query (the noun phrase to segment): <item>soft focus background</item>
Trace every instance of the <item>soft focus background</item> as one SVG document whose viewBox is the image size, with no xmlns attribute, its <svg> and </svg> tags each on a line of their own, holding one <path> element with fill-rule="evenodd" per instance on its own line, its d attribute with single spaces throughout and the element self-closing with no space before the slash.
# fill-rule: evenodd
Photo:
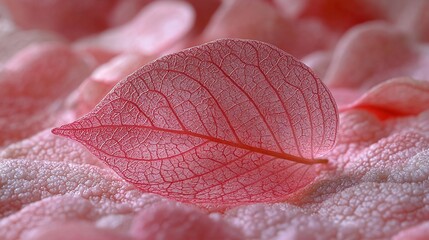
<svg viewBox="0 0 429 240">
<path fill-rule="evenodd" d="M 184 1 L 112 0 L 0 0 L 0 239 L 301 239 L 425 239 L 429 234 L 429 111 L 429 0 L 270 0 L 192 0 Z M 313 69 L 334 95 L 342 116 L 337 146 L 328 158 L 335 159 L 333 169 L 323 172 L 317 181 L 285 203 L 248 205 L 229 209 L 206 208 L 180 204 L 154 195 L 143 193 L 121 179 L 80 145 L 50 134 L 51 128 L 74 120 L 88 112 L 122 79 L 143 65 L 161 56 L 220 38 L 237 38 L 254 39 L 270 43 L 298 58 Z"/>
</svg>

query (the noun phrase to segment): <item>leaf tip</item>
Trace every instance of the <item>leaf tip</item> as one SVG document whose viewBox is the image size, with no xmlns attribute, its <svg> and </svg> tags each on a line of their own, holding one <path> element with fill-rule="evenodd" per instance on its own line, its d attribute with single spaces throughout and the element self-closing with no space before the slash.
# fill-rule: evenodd
<svg viewBox="0 0 429 240">
<path fill-rule="evenodd" d="M 50 131 L 55 135 L 62 136 L 66 137 L 70 135 L 70 134 L 67 133 L 70 132 L 65 129 L 64 130 L 64 126 L 62 126 L 60 127 L 54 128 Z"/>
<path fill-rule="evenodd" d="M 51 134 L 52 133 L 56 135 L 61 135 L 62 131 L 61 132 L 61 128 L 54 128 L 51 130 Z"/>
</svg>

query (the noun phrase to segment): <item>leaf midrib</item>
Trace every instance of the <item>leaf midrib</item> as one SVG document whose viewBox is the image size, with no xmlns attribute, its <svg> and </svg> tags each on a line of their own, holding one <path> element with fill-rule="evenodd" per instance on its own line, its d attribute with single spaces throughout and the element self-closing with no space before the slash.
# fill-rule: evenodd
<svg viewBox="0 0 429 240">
<path fill-rule="evenodd" d="M 56 133 L 63 135 L 62 133 L 66 131 L 89 130 L 100 128 L 116 128 L 120 127 L 129 128 L 138 128 L 149 129 L 155 131 L 165 132 L 170 133 L 181 135 L 186 135 L 198 138 L 205 139 L 212 142 L 223 144 L 241 149 L 242 149 L 282 159 L 295 162 L 309 165 L 326 163 L 329 161 L 326 159 L 309 159 L 285 153 L 282 153 L 274 151 L 261 148 L 255 147 L 241 143 L 238 143 L 214 137 L 192 132 L 184 130 L 180 130 L 161 128 L 152 126 L 132 125 L 103 125 L 99 126 L 95 126 L 83 128 L 62 128 L 54 129 Z"/>
</svg>

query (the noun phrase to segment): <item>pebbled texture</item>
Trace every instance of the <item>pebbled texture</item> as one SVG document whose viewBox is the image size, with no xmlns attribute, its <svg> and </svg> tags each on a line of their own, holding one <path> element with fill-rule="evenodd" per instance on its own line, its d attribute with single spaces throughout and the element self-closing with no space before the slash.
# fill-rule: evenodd
<svg viewBox="0 0 429 240">
<path fill-rule="evenodd" d="M 38 133 L 26 139 L 9 145 L 0 151 L 0 159 L 23 159 L 45 161 L 63 162 L 67 163 L 84 164 L 88 164 L 101 167 L 105 167 L 107 166 L 81 145 L 75 142 L 68 141 L 68 140 L 52 134 L 50 129 Z"/>
<path fill-rule="evenodd" d="M 40 43 L 53 42 L 59 42 L 64 40 L 62 38 L 53 33 L 35 30 L 31 31 L 3 31 L 2 32 L 0 28 L 0 67 L 1 69 L 5 63 L 21 50 L 28 46 L 32 44 Z"/>
<path fill-rule="evenodd" d="M 145 191 L 161 194 L 179 200 L 199 203 L 234 204 L 241 202 L 257 202 L 278 200 L 310 183 L 316 175 L 315 168 L 307 164 L 321 162 L 313 159 L 321 156 L 333 147 L 337 130 L 338 116 L 334 100 L 322 82 L 304 65 L 279 49 L 261 42 L 229 39 L 217 41 L 164 57 L 142 68 L 122 82 L 90 113 L 77 121 L 53 130 L 57 134 L 69 137 L 80 142 L 127 180 Z"/>
<path fill-rule="evenodd" d="M 330 170 L 322 172 L 321 178 L 292 199 L 285 203 L 271 204 L 256 204 L 234 208 L 225 212 L 225 218 L 234 225 L 244 230 L 246 239 L 383 239 L 389 239 L 402 230 L 407 229 L 425 220 L 429 215 L 428 199 L 429 155 L 429 134 L 428 121 L 429 111 L 422 111 L 418 116 L 410 116 L 382 121 L 365 111 L 359 110 L 351 110 L 340 114 L 341 120 L 338 142 L 335 148 L 329 153 L 329 157 L 337 159 L 337 164 Z M 423 225 L 420 229 L 410 229 L 408 231 L 425 232 Z M 318 232 L 317 238 L 313 233 Z"/>
<path fill-rule="evenodd" d="M 80 165 L 61 162 L 55 162 L 15 159 L 1 159 L 0 164 L 0 182 L 2 186 L 0 190 L 0 235 L 6 240 L 18 239 L 21 234 L 35 228 L 49 224 L 74 220 L 92 221 L 99 226 L 117 230 L 118 232 L 127 230 L 134 214 L 148 205 L 161 202 L 166 200 L 153 195 L 141 193 L 138 189 L 119 178 L 110 170 L 88 165 Z"/>
<path fill-rule="evenodd" d="M 257 38 L 273 44 L 298 57 L 327 83 L 338 87 L 330 89 L 340 110 L 340 124 L 335 147 L 325 157 L 331 161 L 317 169 L 318 176 L 312 183 L 275 203 L 251 204 L 228 208 L 211 206 L 208 211 L 185 206 L 163 197 L 148 194 L 118 177 L 114 170 L 100 169 L 96 164 L 108 166 L 98 159 L 88 160 L 88 153 L 80 143 L 58 136 L 50 135 L 45 127 L 74 121 L 80 97 L 73 98 L 82 92 L 92 109 L 121 76 L 133 61 L 123 61 L 124 65 L 114 63 L 125 56 L 128 47 L 122 39 L 132 40 L 141 30 L 140 25 L 128 21 L 143 12 L 146 0 L 111 0 L 117 3 L 110 13 L 92 0 L 75 0 L 57 7 L 42 7 L 47 2 L 61 4 L 62 0 L 0 0 L 0 65 L 9 65 L 9 60 L 19 55 L 14 67 L 18 72 L 28 68 L 27 61 L 35 51 L 27 51 L 28 46 L 61 41 L 54 32 L 21 32 L 13 27 L 20 24 L 9 19 L 18 10 L 1 4 L 7 1 L 22 5 L 32 12 L 23 16 L 30 19 L 38 14 L 44 16 L 30 21 L 33 25 L 52 15 L 68 19 L 78 28 L 86 21 L 96 18 L 108 20 L 111 27 L 102 33 L 91 35 L 91 39 L 100 39 L 113 30 L 127 28 L 133 33 L 117 38 L 122 47 L 97 57 L 93 61 L 86 51 L 80 52 L 91 62 L 91 69 L 68 85 L 61 77 L 47 78 L 39 84 L 26 84 L 44 72 L 53 71 L 62 63 L 67 63 L 70 55 L 57 52 L 49 64 L 42 64 L 20 77 L 10 78 L 11 82 L 21 85 L 23 94 L 19 96 L 8 95 L 13 88 L 2 85 L 0 89 L 4 94 L 0 104 L 10 99 L 17 100 L 26 95 L 31 96 L 23 105 L 32 103 L 30 108 L 37 109 L 37 114 L 30 114 L 19 111 L 24 117 L 20 118 L 13 112 L 0 116 L 0 121 L 4 121 L 0 131 L 10 130 L 21 138 L 11 139 L 6 134 L 5 146 L 0 147 L 0 207 L 5 214 L 0 217 L 0 240 L 96 239 L 137 240 L 141 233 L 161 238 L 170 234 L 177 238 L 198 232 L 222 234 L 222 229 L 243 234 L 242 239 L 256 240 L 345 239 L 426 239 L 428 235 L 429 203 L 429 110 L 425 101 L 427 94 L 416 81 L 428 81 L 429 0 L 353 0 L 349 1 L 329 0 L 240 0 L 183 0 L 195 10 L 196 19 L 189 33 L 173 41 L 174 47 L 167 43 L 160 53 L 180 51 L 181 46 L 199 44 L 209 29 L 214 30 L 212 36 Z M 59 114 L 49 108 L 37 108 L 35 103 L 42 99 L 32 95 L 37 86 L 50 90 L 41 95 Z M 77 16 L 63 13 L 76 11 L 69 6 L 89 6 L 91 16 L 73 21 Z M 325 39 L 338 39 L 340 44 L 326 48 L 298 47 L 313 42 L 323 45 Z M 413 78 L 412 82 L 403 87 L 397 85 L 391 78 L 398 79 Z M 162 12 L 161 8 L 147 20 L 153 26 Z M 67 64 L 61 67 L 79 73 L 79 64 Z M 324 27 L 312 32 L 307 26 L 310 21 Z M 64 42 L 65 47 L 78 45 L 85 40 L 80 38 L 76 41 Z M 33 55 L 34 62 L 43 63 L 45 54 Z M 63 23 L 60 19 L 49 18 L 48 23 L 59 26 Z M 108 45 L 90 46 L 105 51 L 109 51 Z M 363 22 L 375 18 L 383 23 Z M 54 85 L 69 89 L 61 93 Z M 73 28 L 59 28 L 60 32 L 68 32 Z M 157 53 L 150 56 L 159 57 L 159 49 L 153 46 Z M 113 53 L 120 55 L 108 63 Z M 30 123 L 35 117 L 42 120 Z M 159 202 L 170 203 L 168 208 Z M 191 227 L 184 220 L 188 216 Z M 89 84 L 79 85 L 84 79 Z M 221 224 L 219 231 L 213 230 Z M 205 207 L 210 204 L 197 204 Z"/>
</svg>

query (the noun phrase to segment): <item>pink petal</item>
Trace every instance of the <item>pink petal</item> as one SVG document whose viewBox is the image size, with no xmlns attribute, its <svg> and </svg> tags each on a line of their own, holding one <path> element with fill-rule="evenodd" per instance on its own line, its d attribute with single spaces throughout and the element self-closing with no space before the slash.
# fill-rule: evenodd
<svg viewBox="0 0 429 240">
<path fill-rule="evenodd" d="M 306 56 L 302 59 L 303 63 L 310 67 L 316 74 L 318 76 L 323 80 L 326 74 L 326 72 L 331 62 L 332 58 L 332 53 L 327 51 L 316 51 Z"/>
<path fill-rule="evenodd" d="M 347 108 L 356 108 L 365 109 L 379 115 L 382 118 L 406 115 L 413 115 L 418 114 L 428 109 L 429 109 L 429 82 L 418 81 L 410 78 L 399 78 L 390 80 L 378 85 L 367 92 L 359 99 Z"/>
<path fill-rule="evenodd" d="M 47 226 L 37 228 L 29 232 L 24 235 L 24 239 L 29 240 L 55 240 L 59 239 L 66 240 L 126 240 L 132 240 L 132 238 L 124 234 L 119 234 L 114 231 L 97 228 L 86 222 L 75 221 L 77 222 L 56 223 L 50 224 Z"/>
<path fill-rule="evenodd" d="M 139 53 L 145 55 L 156 55 L 164 51 L 169 47 L 176 43 L 190 31 L 194 23 L 195 14 L 192 7 L 184 1 L 157 1 L 148 5 L 132 20 L 126 24 L 116 28 L 110 29 L 99 35 L 82 40 L 78 43 L 77 47 L 83 50 L 92 52 L 98 55 L 109 55 L 113 56 L 122 53 Z"/>
<path fill-rule="evenodd" d="M 429 221 L 428 223 L 427 221 L 422 223 L 404 230 L 400 232 L 391 239 L 395 240 L 423 240 L 427 239 L 427 236 L 429 236 Z"/>
<path fill-rule="evenodd" d="M 339 31 L 344 31 L 357 24 L 372 20 L 378 19 L 384 17 L 383 11 L 377 7 L 374 1 L 356 0 L 343 1 L 341 0 L 274 0 L 275 4 L 280 8 L 285 15 L 295 18 L 300 18 L 304 19 L 309 18 L 317 18 L 319 21 L 333 29 Z M 387 1 L 390 3 L 393 1 Z M 388 3 L 385 7 L 388 7 Z"/>
<path fill-rule="evenodd" d="M 295 22 L 289 19 L 285 19 L 277 12 L 275 8 L 268 3 L 258 0 L 251 1 L 241 0 L 230 0 L 228 1 L 223 1 L 218 11 L 215 13 L 203 35 L 204 42 L 222 38 L 238 38 L 258 40 L 272 44 L 299 58 L 316 50 L 329 48 L 332 44 L 335 37 L 322 26 L 318 23 L 314 21 Z M 323 36 L 320 38 L 311 38 L 310 35 Z"/>
<path fill-rule="evenodd" d="M 73 100 L 75 105 L 74 109 L 78 117 L 90 111 L 96 104 L 100 102 L 105 95 L 121 80 L 136 70 L 141 66 L 152 60 L 152 58 L 150 57 L 134 54 L 124 54 L 116 57 L 95 69 L 91 76 L 84 81 L 77 91 L 76 95 Z"/>
<path fill-rule="evenodd" d="M 206 0 L 202 1 L 198 0 L 187 0 L 193 7 L 195 11 L 196 16 L 195 17 L 195 24 L 193 30 L 194 33 L 201 33 L 206 27 L 213 15 L 221 4 L 222 0 Z"/>
<path fill-rule="evenodd" d="M 429 41 L 429 13 L 428 15 L 429 7 L 429 3 L 424 0 L 417 0 L 410 4 L 409 2 L 401 0 L 388 0 L 374 1 L 368 0 L 367 2 L 377 8 L 380 13 L 390 22 L 411 36 L 421 41 Z"/>
<path fill-rule="evenodd" d="M 108 24 L 110 28 L 116 27 L 125 24 L 134 18 L 140 11 L 143 8 L 148 4 L 152 2 L 154 0 L 130 0 L 122 1 L 121 0 L 116 2 L 114 9 L 110 12 L 108 20 Z"/>
<path fill-rule="evenodd" d="M 100 31 L 107 27 L 107 16 L 114 6 L 116 1 L 112 0 L 99 1 L 97 0 L 87 0 L 83 1 L 79 0 L 73 1 L 51 0 L 42 0 L 38 1 L 26 0 L 2 0 L 1 2 L 7 7 L 15 23 L 24 29 L 42 29 L 57 32 L 70 39 L 74 39 L 93 33 Z"/>
<path fill-rule="evenodd" d="M 404 76 L 409 76 L 418 79 L 429 80 L 429 72 L 426 66 L 429 61 L 429 53 L 428 49 L 415 43 L 406 35 L 392 26 L 385 23 L 377 22 L 360 25 L 351 29 L 340 41 L 334 52 L 331 64 L 326 74 L 325 81 L 329 86 L 337 88 L 352 88 L 366 90 L 384 81 L 393 77 Z M 358 67 L 355 63 L 362 63 Z"/>
<path fill-rule="evenodd" d="M 54 124 L 57 120 L 58 114 L 64 99 L 89 73 L 89 69 L 85 61 L 68 47 L 62 44 L 47 44 L 43 45 L 36 45 L 25 48 L 8 61 L 0 73 L 0 145 L 7 144 L 22 139 L 31 135 Z"/>
<path fill-rule="evenodd" d="M 241 36 L 269 41 L 299 57 L 334 88 L 330 89 L 341 111 L 336 146 L 325 156 L 331 162 L 317 169 L 317 178 L 308 185 L 272 204 L 250 204 L 232 208 L 223 205 L 199 204 L 210 209 L 212 213 L 145 193 L 117 177 L 114 172 L 98 167 L 104 164 L 77 143 L 46 133 L 49 126 L 75 120 L 76 111 L 86 112 L 121 78 L 126 74 L 127 64 L 138 63 L 119 51 L 109 51 L 108 44 L 101 49 L 94 45 L 79 50 L 86 56 L 94 54 L 96 62 L 92 62 L 71 50 L 67 50 L 86 66 L 80 70 L 79 64 L 73 63 L 66 68 L 80 76 L 76 82 L 64 81 L 62 77 L 45 79 L 42 73 L 55 68 L 70 57 L 56 50 L 51 55 L 43 53 L 32 59 L 27 51 L 41 43 L 66 46 L 57 42 L 64 42 L 56 33 L 81 41 L 78 37 L 104 30 L 107 25 L 120 28 L 139 13 L 148 0 L 108 0 L 98 4 L 91 0 L 72 0 L 70 4 L 55 0 L 50 0 L 52 8 L 46 8 L 48 0 L 0 0 L 0 92 L 4 97 L 0 99 L 0 108 L 9 111 L 9 102 L 22 99 L 28 94 L 29 101 L 22 101 L 22 108 L 0 116 L 0 139 L 7 138 L 0 151 L 0 236 L 2 240 L 63 238 L 82 239 L 136 239 L 140 236 L 177 238 L 200 234 L 220 239 L 237 236 L 241 239 L 268 240 L 303 239 L 426 239 L 428 234 L 429 197 L 429 114 L 425 81 L 429 81 L 428 15 L 428 0 L 384 0 L 304 0 L 230 1 L 226 0 L 218 10 L 219 0 L 189 0 L 187 5 L 193 8 L 195 19 L 188 32 L 150 57 L 155 57 L 203 41 L 199 33 L 211 31 L 211 38 Z M 12 5 L 25 9 L 10 8 L 12 17 L 18 14 L 32 28 L 53 29 L 57 33 L 42 31 L 18 31 L 8 17 L 7 7 Z M 22 84 L 22 94 L 10 94 L 12 83 Z M 47 94 L 34 94 L 39 87 L 48 89 Z M 46 80 L 33 85 L 28 84 L 35 77 Z M 340 44 L 334 50 L 331 43 L 336 41 L 341 36 Z M 100 67 L 89 77 L 93 63 Z M 47 62 L 46 67 L 35 66 L 37 62 Z M 35 113 L 30 114 L 20 109 L 34 109 Z M 8 86 L 4 87 L 4 76 L 8 76 Z M 377 18 L 384 23 L 366 22 Z M 126 33 L 123 39 L 138 35 Z M 105 33 L 89 37 L 94 40 Z M 87 105 L 85 110 L 80 109 L 82 103 Z M 46 54 L 52 61 L 43 60 Z"/>
<path fill-rule="evenodd" d="M 127 232 L 134 214 L 145 207 L 165 200 L 152 195 L 143 194 L 138 190 L 117 177 L 109 170 L 87 165 L 68 164 L 64 162 L 54 162 L 27 160 L 10 160 L 0 159 L 0 181 L 3 185 L 0 189 L 0 235 L 6 240 L 18 239 L 18 236 L 36 228 L 52 224 L 80 220 L 87 221 L 102 227 L 112 229 L 118 232 Z"/>
</svg>

